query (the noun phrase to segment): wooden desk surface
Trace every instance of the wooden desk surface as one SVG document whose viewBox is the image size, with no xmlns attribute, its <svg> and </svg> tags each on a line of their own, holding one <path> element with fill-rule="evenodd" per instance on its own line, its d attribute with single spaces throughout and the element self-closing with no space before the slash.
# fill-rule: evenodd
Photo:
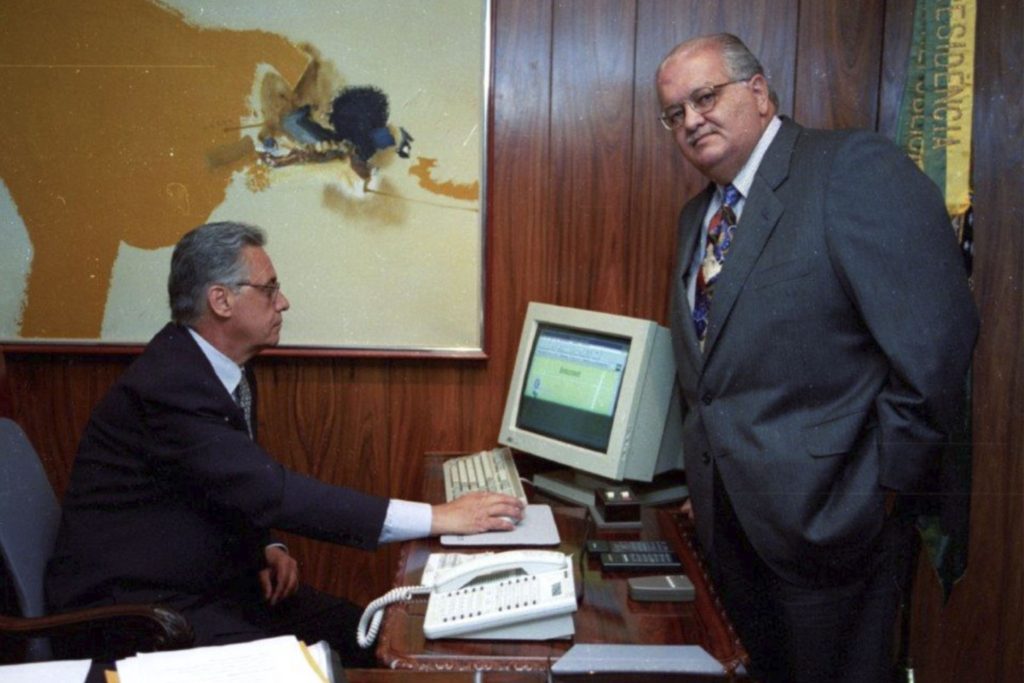
<svg viewBox="0 0 1024 683">
<path fill-rule="evenodd" d="M 482 641 L 451 639 L 425 640 L 422 627 L 427 601 L 421 598 L 388 607 L 377 645 L 377 657 L 389 668 L 425 671 L 545 671 L 575 643 L 698 644 L 722 663 L 724 671 L 732 673 L 747 657 L 713 592 L 690 536 L 691 530 L 674 512 L 666 510 L 644 510 L 644 530 L 637 532 L 596 533 L 584 507 L 553 507 L 561 541 L 558 550 L 574 555 L 579 606 L 574 618 L 576 632 L 571 640 L 533 641 Z M 684 603 L 639 603 L 629 598 L 626 578 L 634 573 L 603 572 L 597 559 L 588 557 L 583 549 L 588 538 L 664 538 L 672 544 L 696 590 L 695 601 Z M 508 547 L 451 548 L 442 546 L 437 538 L 404 543 L 393 585 L 418 585 L 427 557 L 433 552 L 502 551 Z M 441 457 L 429 456 L 426 473 L 427 500 L 439 499 Z"/>
</svg>

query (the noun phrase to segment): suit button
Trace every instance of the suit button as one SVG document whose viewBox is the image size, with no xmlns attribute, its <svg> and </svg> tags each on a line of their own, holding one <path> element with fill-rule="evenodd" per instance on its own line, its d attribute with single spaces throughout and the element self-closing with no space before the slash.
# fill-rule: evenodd
<svg viewBox="0 0 1024 683">
<path fill-rule="evenodd" d="M 702 396 L 701 400 L 704 405 L 711 405 L 713 398 L 712 394 L 709 391 Z"/>
<path fill-rule="evenodd" d="M 702 464 L 706 465 L 710 464 L 710 460 L 711 460 L 708 452 L 703 452 L 701 456 Z"/>
</svg>

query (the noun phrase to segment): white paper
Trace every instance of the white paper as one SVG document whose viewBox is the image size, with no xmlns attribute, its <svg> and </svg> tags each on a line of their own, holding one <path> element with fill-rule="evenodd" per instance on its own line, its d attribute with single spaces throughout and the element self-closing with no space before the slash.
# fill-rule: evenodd
<svg viewBox="0 0 1024 683">
<path fill-rule="evenodd" d="M 0 666 L 0 682 L 5 683 L 84 683 L 89 672 L 92 660 L 63 660 L 57 661 L 10 665 Z"/>
<path fill-rule="evenodd" d="M 244 643 L 184 650 L 144 654 L 118 661 L 117 668 L 121 683 L 179 683 L 184 680 L 193 683 L 280 683 L 285 680 L 291 683 L 323 683 L 305 656 L 297 639 L 292 635 Z"/>
<path fill-rule="evenodd" d="M 334 683 L 335 679 L 334 666 L 331 660 L 331 652 L 329 644 L 325 641 L 320 641 L 312 645 L 309 645 L 307 649 L 319 668 L 328 678 L 330 683 Z"/>
</svg>

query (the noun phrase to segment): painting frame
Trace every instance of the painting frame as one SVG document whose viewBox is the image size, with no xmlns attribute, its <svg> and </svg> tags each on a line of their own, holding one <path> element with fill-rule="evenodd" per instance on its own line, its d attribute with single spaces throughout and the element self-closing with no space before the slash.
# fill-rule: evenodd
<svg viewBox="0 0 1024 683">
<path fill-rule="evenodd" d="M 487 184 L 489 164 L 493 21 L 491 0 L 465 0 L 479 7 L 479 32 L 469 37 L 464 32 L 446 39 L 458 43 L 458 49 L 477 55 L 478 65 L 473 74 L 476 92 L 474 111 L 479 141 L 475 162 L 478 186 L 473 234 L 466 237 L 466 243 L 471 242 L 474 275 L 471 291 L 466 287 L 458 288 L 464 298 L 458 319 L 462 336 L 453 335 L 450 343 L 445 340 L 443 330 L 428 342 L 394 336 L 385 332 L 372 340 L 349 338 L 342 335 L 313 340 L 295 335 L 283 337 L 280 345 L 264 352 L 269 355 L 304 356 L 398 357 L 473 359 L 486 358 L 486 308 L 488 292 L 489 255 L 487 235 Z M 94 353 L 137 353 L 160 326 L 152 326 L 133 339 L 97 337 L 27 335 L 11 334 L 11 328 L 0 328 L 0 349 L 17 352 Z M 303 290 L 288 284 L 292 279 L 283 277 L 291 301 L 302 298 Z M 267 249 L 276 263 L 275 244 L 281 242 L 272 234 Z M 292 326 L 292 312 L 285 319 L 286 331 Z M 388 125 L 396 133 L 397 126 Z M 443 243 L 439 249 L 449 246 Z"/>
</svg>

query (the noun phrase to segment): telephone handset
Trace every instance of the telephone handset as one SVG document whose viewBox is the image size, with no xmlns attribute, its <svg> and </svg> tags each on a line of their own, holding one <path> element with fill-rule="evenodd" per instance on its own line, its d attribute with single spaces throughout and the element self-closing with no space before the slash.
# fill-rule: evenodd
<svg viewBox="0 0 1024 683">
<path fill-rule="evenodd" d="M 573 632 L 571 613 L 577 608 L 571 556 L 549 550 L 511 550 L 458 558 L 464 561 L 436 571 L 430 585 L 396 588 L 370 603 L 362 615 L 357 632 L 357 639 L 361 647 L 369 647 L 376 638 L 385 607 L 394 602 L 411 599 L 415 595 L 430 594 L 424 622 L 424 633 L 427 638 L 457 637 L 499 639 L 545 639 L 570 636 Z"/>
<path fill-rule="evenodd" d="M 478 554 L 464 561 L 438 571 L 432 581 L 437 592 L 446 593 L 461 589 L 472 580 L 497 574 L 519 571 L 529 574 L 536 574 L 541 572 L 560 569 L 568 566 L 570 557 L 558 551 L 540 550 L 512 550 L 498 553 L 486 553 Z"/>
</svg>

